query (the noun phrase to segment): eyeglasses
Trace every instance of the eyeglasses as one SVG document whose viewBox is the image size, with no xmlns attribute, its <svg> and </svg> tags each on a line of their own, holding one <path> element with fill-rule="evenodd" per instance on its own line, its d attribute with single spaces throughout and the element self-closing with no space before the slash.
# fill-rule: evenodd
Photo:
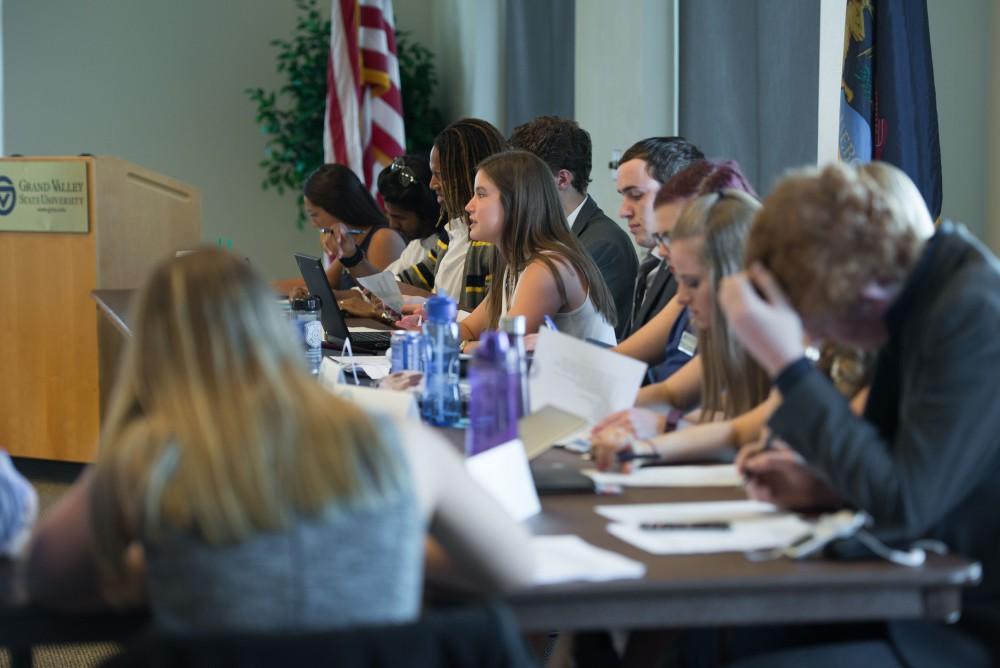
<svg viewBox="0 0 1000 668">
<path fill-rule="evenodd" d="M 413 171 L 403 162 L 401 158 L 395 158 L 390 166 L 390 172 L 396 174 L 402 186 L 405 188 L 409 187 L 418 181 Z"/>
</svg>

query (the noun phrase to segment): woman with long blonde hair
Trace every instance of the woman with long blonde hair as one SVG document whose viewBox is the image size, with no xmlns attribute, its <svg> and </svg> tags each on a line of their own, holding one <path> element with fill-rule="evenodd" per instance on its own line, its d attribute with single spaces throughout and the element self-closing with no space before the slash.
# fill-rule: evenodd
<svg viewBox="0 0 1000 668">
<path fill-rule="evenodd" d="M 673 410 L 632 409 L 612 415 L 596 426 L 593 434 L 594 454 L 600 467 L 613 467 L 621 451 L 630 449 L 668 459 L 703 456 L 728 447 L 736 447 L 753 439 L 775 407 L 777 398 L 768 398 L 771 382 L 762 369 L 730 333 L 716 298 L 718 287 L 723 278 L 742 270 L 744 253 L 743 248 L 753 217 L 761 206 L 756 199 L 740 190 L 725 189 L 697 198 L 684 209 L 670 235 L 670 258 L 678 284 L 677 301 L 688 310 L 697 331 L 700 381 L 682 409 L 699 406 L 694 418 L 698 425 L 686 430 L 663 434 L 676 425 L 677 417 L 670 418 Z M 663 405 L 676 410 L 670 380 L 644 389 L 647 405 Z"/>
<path fill-rule="evenodd" d="M 29 550 L 25 569 L 29 595 L 36 601 L 76 606 L 147 599 L 159 624 L 175 629 L 269 630 L 302 629 L 409 620 L 419 614 L 425 528 L 430 526 L 454 561 L 478 577 L 487 589 L 523 585 L 531 574 L 526 535 L 466 475 L 458 457 L 435 434 L 420 426 L 373 419 L 352 404 L 328 394 L 305 372 L 302 351 L 266 284 L 242 261 L 221 251 L 206 250 L 165 261 L 156 267 L 137 297 L 134 329 L 114 391 L 98 459 L 42 522 Z"/>
</svg>

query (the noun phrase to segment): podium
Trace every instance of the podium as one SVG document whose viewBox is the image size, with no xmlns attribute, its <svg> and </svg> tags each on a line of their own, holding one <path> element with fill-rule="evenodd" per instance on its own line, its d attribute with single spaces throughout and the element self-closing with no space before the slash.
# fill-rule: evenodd
<svg viewBox="0 0 1000 668">
<path fill-rule="evenodd" d="M 105 318 L 99 318 L 91 290 L 138 288 L 151 266 L 177 249 L 197 245 L 201 239 L 201 193 L 181 182 L 112 156 L 0 158 L 0 406 L 0 446 L 15 456 L 77 462 L 92 461 L 96 455 L 102 407 L 114 378 L 124 338 Z"/>
</svg>

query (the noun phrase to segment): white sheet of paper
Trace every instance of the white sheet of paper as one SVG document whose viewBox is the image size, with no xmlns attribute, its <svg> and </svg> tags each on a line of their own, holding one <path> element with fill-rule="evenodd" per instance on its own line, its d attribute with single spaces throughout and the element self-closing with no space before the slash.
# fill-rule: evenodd
<svg viewBox="0 0 1000 668">
<path fill-rule="evenodd" d="M 634 524 L 645 522 L 672 522 L 676 523 L 693 522 L 727 521 L 772 515 L 779 512 L 778 508 L 772 504 L 751 500 L 721 501 L 673 503 L 601 505 L 595 507 L 595 512 L 604 517 L 615 522 Z"/>
<path fill-rule="evenodd" d="M 519 439 L 514 439 L 466 459 L 466 467 L 470 475 L 517 521 L 522 521 L 540 512 L 541 508 L 523 445 Z"/>
<path fill-rule="evenodd" d="M 325 356 L 321 361 L 319 372 L 319 382 L 325 388 L 332 391 L 337 386 L 344 382 L 343 369 L 335 360 Z"/>
<path fill-rule="evenodd" d="M 535 584 L 542 585 L 576 581 L 606 581 L 622 579 L 637 579 L 643 577 L 646 571 L 644 564 L 614 552 L 596 547 L 575 535 L 553 535 L 549 536 L 533 536 L 532 547 L 535 559 Z"/>
<path fill-rule="evenodd" d="M 603 473 L 592 469 L 581 471 L 590 477 L 599 485 L 620 485 L 636 487 L 695 487 L 740 486 L 743 480 L 733 464 L 716 465 L 651 466 L 639 468 L 630 474 L 616 473 Z"/>
<path fill-rule="evenodd" d="M 360 326 L 350 326 L 347 330 L 351 333 L 363 333 L 384 332 L 388 330 L 375 328 Z"/>
<path fill-rule="evenodd" d="M 344 383 L 331 387 L 326 387 L 331 393 L 360 405 L 362 409 L 374 415 L 388 416 L 403 420 L 419 420 L 420 416 L 414 396 L 411 392 L 378 389 L 350 384 Z"/>
<path fill-rule="evenodd" d="M 530 383 L 531 411 L 535 411 L 548 404 L 595 423 L 611 413 L 632 407 L 647 367 L 644 363 L 547 328 L 540 328 L 532 364 Z"/>
<path fill-rule="evenodd" d="M 404 299 L 397 282 L 396 276 L 390 271 L 384 271 L 377 274 L 366 276 L 356 278 L 357 282 L 376 296 L 390 308 L 400 313 L 404 303 Z"/>
<path fill-rule="evenodd" d="M 794 515 L 780 515 L 731 521 L 731 529 L 725 530 L 703 529 L 643 529 L 637 524 L 612 523 L 607 526 L 611 534 L 628 543 L 649 553 L 658 555 L 711 553 L 756 550 L 787 546 L 811 531 L 811 524 Z"/>
<path fill-rule="evenodd" d="M 371 380 L 380 380 L 388 375 L 391 369 L 391 364 L 386 356 L 360 356 L 347 357 L 336 356 L 324 357 L 320 371 L 321 382 L 325 380 L 324 373 L 324 363 L 328 367 L 332 365 L 343 370 L 344 376 L 337 382 L 344 382 L 344 378 L 350 375 L 352 364 L 358 369 L 364 371 Z M 331 369 L 328 373 L 335 377 L 335 371 Z"/>
</svg>

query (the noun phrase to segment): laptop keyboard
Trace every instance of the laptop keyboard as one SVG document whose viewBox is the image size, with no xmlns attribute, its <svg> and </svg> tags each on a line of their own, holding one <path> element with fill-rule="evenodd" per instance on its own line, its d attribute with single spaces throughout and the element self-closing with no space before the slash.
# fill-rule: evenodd
<svg viewBox="0 0 1000 668">
<path fill-rule="evenodd" d="M 391 332 L 351 332 L 350 337 L 353 344 L 371 349 L 384 350 L 390 348 Z"/>
</svg>

